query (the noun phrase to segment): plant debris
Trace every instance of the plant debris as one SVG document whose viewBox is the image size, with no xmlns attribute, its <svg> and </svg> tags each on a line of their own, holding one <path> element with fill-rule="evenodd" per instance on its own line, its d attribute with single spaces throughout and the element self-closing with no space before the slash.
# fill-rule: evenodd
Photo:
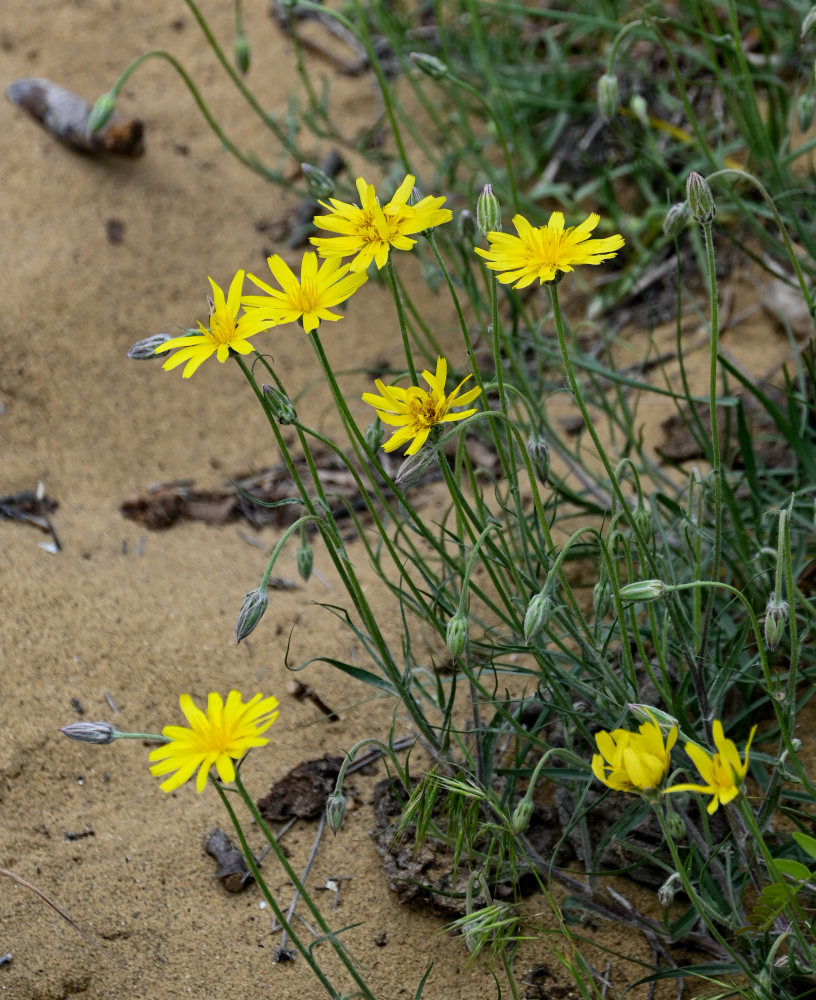
<svg viewBox="0 0 816 1000">
<path fill-rule="evenodd" d="M 268 794 L 257 801 L 258 808 L 264 818 L 270 821 L 279 822 L 292 818 L 311 819 L 319 817 L 325 809 L 326 800 L 333 790 L 343 761 L 342 757 L 327 755 L 321 758 L 300 762 L 281 779 L 272 785 Z"/>
<path fill-rule="evenodd" d="M 45 78 L 19 78 L 10 84 L 6 91 L 8 98 L 37 121 L 55 138 L 74 149 L 93 154 L 108 153 L 137 158 L 144 152 L 144 127 L 141 120 L 113 112 L 106 124 L 98 131 L 90 132 L 87 125 L 93 106 L 83 98 Z"/>
<path fill-rule="evenodd" d="M 220 865 L 213 878 L 220 879 L 226 891 L 233 893 L 241 892 L 254 880 L 242 853 L 234 846 L 225 832 L 216 827 L 204 839 L 204 850 Z"/>
<path fill-rule="evenodd" d="M 22 491 L 15 494 L 0 497 L 0 518 L 6 518 L 33 525 L 50 534 L 53 543 L 57 550 L 61 550 L 61 545 L 49 518 L 48 514 L 57 509 L 59 503 L 45 495 L 41 484 L 36 491 Z"/>
</svg>

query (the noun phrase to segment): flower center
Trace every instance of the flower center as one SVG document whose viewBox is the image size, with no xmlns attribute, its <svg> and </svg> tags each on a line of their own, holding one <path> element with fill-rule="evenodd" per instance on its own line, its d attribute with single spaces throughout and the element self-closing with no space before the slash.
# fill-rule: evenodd
<svg viewBox="0 0 816 1000">
<path fill-rule="evenodd" d="M 220 344 L 230 344 L 234 338 L 235 340 L 236 328 L 235 320 L 230 317 L 221 315 L 214 313 L 210 318 L 210 326 L 209 333 L 210 339 Z"/>
<path fill-rule="evenodd" d="M 314 312 L 318 308 L 320 293 L 318 285 L 316 280 L 307 279 L 292 293 L 292 305 L 300 312 L 306 314 Z"/>
<path fill-rule="evenodd" d="M 438 422 L 437 409 L 435 402 L 432 396 L 417 387 L 411 387 L 408 391 L 409 395 L 408 404 L 409 413 L 413 426 L 419 428 L 431 428 Z"/>
</svg>

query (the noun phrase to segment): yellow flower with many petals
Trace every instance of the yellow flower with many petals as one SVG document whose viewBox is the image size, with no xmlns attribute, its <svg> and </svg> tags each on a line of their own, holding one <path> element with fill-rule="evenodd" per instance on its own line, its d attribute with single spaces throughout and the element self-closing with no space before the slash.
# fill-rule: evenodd
<svg viewBox="0 0 816 1000">
<path fill-rule="evenodd" d="M 180 696 L 180 706 L 191 727 L 165 726 L 161 734 L 169 741 L 149 753 L 149 760 L 158 762 L 151 766 L 151 773 L 158 776 L 174 772 L 160 787 L 166 792 L 173 791 L 189 780 L 197 769 L 196 790 L 200 794 L 206 783 L 210 770 L 214 765 L 221 780 L 226 783 L 234 781 L 236 776 L 233 761 L 241 759 L 250 748 L 265 745 L 269 740 L 261 735 L 278 717 L 278 701 L 273 697 L 264 698 L 257 693 L 245 704 L 239 692 L 233 690 L 228 693 L 226 704 L 218 693 L 209 693 L 206 713 L 197 707 L 187 693 Z"/>
<path fill-rule="evenodd" d="M 254 350 L 248 339 L 271 326 L 274 322 L 258 315 L 245 313 L 239 318 L 244 271 L 239 269 L 232 281 L 226 299 L 221 287 L 209 277 L 213 292 L 209 329 L 199 323 L 199 331 L 168 340 L 155 349 L 155 353 L 161 353 L 180 348 L 162 365 L 166 371 L 186 362 L 183 378 L 190 378 L 202 363 L 215 353 L 220 363 L 226 362 L 231 351 L 245 355 Z"/>
<path fill-rule="evenodd" d="M 592 771 L 598 779 L 612 789 L 630 792 L 646 792 L 659 788 L 669 770 L 670 752 L 676 741 L 678 730 L 676 725 L 670 729 L 664 742 L 663 733 L 659 725 L 654 721 L 641 724 L 637 733 L 621 729 L 610 732 L 604 731 L 598 732 L 595 737 L 599 753 L 593 756 Z"/>
<path fill-rule="evenodd" d="M 379 418 L 386 424 L 399 428 L 383 446 L 385 451 L 392 451 L 413 439 L 405 454 L 414 455 L 426 441 L 432 428 L 438 424 L 463 419 L 476 412 L 475 408 L 457 412 L 450 412 L 453 406 L 466 405 L 474 400 L 482 391 L 479 387 L 471 389 L 460 396 L 459 392 L 471 376 L 467 376 L 449 395 L 444 394 L 447 375 L 447 361 L 439 356 L 435 374 L 424 369 L 422 376 L 430 388 L 429 392 L 415 385 L 407 388 L 385 385 L 379 378 L 374 381 L 381 395 L 363 393 L 362 400 L 376 408 Z"/>
<path fill-rule="evenodd" d="M 747 772 L 750 746 L 757 727 L 751 729 L 745 751 L 745 761 L 741 760 L 735 742 L 725 737 L 721 721 L 715 720 L 711 729 L 717 753 L 710 755 L 700 747 L 693 743 L 687 743 L 684 749 L 697 768 L 705 784 L 683 783 L 669 787 L 666 792 L 695 791 L 713 796 L 707 807 L 708 814 L 713 814 L 720 805 L 725 805 L 736 797 Z"/>
<path fill-rule="evenodd" d="M 329 310 L 349 298 L 367 279 L 366 273 L 350 274 L 350 265 L 341 265 L 340 258 L 327 259 L 318 269 L 316 254 L 309 252 L 303 256 L 300 281 L 279 255 L 268 257 L 268 265 L 281 290 L 273 288 L 254 275 L 249 273 L 249 279 L 267 294 L 244 296 L 241 303 L 255 314 L 268 317 L 275 325 L 300 320 L 305 331 L 309 333 L 318 327 L 321 320 L 337 321 L 343 317 Z"/>
<path fill-rule="evenodd" d="M 312 236 L 311 241 L 318 249 L 320 256 L 326 258 L 355 256 L 350 266 L 353 272 L 365 271 L 371 262 L 375 261 L 378 269 L 385 265 L 392 247 L 401 250 L 411 250 L 416 242 L 413 235 L 450 221 L 453 213 L 441 207 L 446 197 L 425 196 L 413 205 L 406 204 L 414 186 L 415 176 L 407 175 L 389 202 L 381 208 L 373 184 L 367 184 L 363 178 L 357 178 L 356 185 L 360 201 L 359 206 L 330 198 L 330 204 L 319 202 L 330 214 L 315 217 L 313 222 L 316 227 L 338 235 L 328 238 Z"/>
<path fill-rule="evenodd" d="M 577 266 L 585 264 L 598 264 L 607 259 L 614 257 L 625 241 L 619 234 L 601 239 L 589 239 L 590 234 L 600 222 L 599 216 L 593 213 L 581 225 L 564 229 L 564 215 L 560 212 L 553 212 L 546 226 L 534 227 L 521 215 L 516 215 L 512 221 L 518 235 L 500 232 L 490 232 L 486 235 L 490 245 L 487 251 L 476 246 L 475 252 L 486 260 L 488 268 L 499 273 L 497 281 L 518 288 L 527 287 L 537 279 L 541 283 L 553 281 L 559 272 L 571 272 Z"/>
</svg>

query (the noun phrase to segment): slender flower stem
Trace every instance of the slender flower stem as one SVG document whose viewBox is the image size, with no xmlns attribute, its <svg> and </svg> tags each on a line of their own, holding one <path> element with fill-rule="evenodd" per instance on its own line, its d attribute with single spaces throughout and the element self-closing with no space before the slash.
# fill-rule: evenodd
<svg viewBox="0 0 816 1000">
<path fill-rule="evenodd" d="M 412 385 L 418 385 L 417 371 L 413 359 L 403 302 L 397 282 L 391 254 L 389 253 L 386 265 L 386 271 L 392 295 L 394 300 L 407 363 Z"/>
</svg>

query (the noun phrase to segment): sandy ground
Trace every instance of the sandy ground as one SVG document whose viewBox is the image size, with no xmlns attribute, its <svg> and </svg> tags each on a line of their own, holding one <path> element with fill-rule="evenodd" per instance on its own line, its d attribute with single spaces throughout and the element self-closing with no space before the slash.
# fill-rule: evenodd
<svg viewBox="0 0 816 1000">
<path fill-rule="evenodd" d="M 88 158 L 61 147 L 9 102 L 1 101 L 0 274 L 3 280 L 5 328 L 0 347 L 0 495 L 43 486 L 60 505 L 52 518 L 63 548 L 55 555 L 38 544 L 48 539 L 32 527 L 0 521 L 0 720 L 0 865 L 27 879 L 61 905 L 113 958 L 107 961 L 29 890 L 0 879 L 0 949 L 13 957 L 0 967 L 0 994 L 23 1000 L 62 998 L 308 997 L 321 995 L 303 962 L 273 964 L 279 937 L 256 889 L 230 896 L 212 877 L 215 868 L 200 846 L 207 830 L 227 823 L 216 796 L 186 787 L 166 797 L 148 772 L 145 748 L 138 742 L 99 748 L 68 743 L 55 729 L 77 719 L 110 718 L 119 729 L 153 731 L 177 721 L 180 691 L 202 700 L 209 690 L 275 693 L 283 704 L 268 748 L 251 756 L 245 774 L 256 795 L 303 759 L 343 751 L 363 736 L 385 736 L 395 707 L 319 664 L 308 667 L 308 682 L 343 718 L 329 725 L 313 705 L 287 696 L 284 657 L 291 631 L 290 663 L 318 654 L 357 657 L 348 632 L 313 602 L 339 599 L 326 554 L 316 551 L 316 575 L 293 591 L 274 591 L 267 619 L 252 638 L 236 648 L 232 628 L 244 594 L 257 583 L 277 534 L 268 528 L 254 535 L 265 551 L 252 547 L 235 528 L 185 523 L 163 533 L 149 532 L 120 514 L 121 498 L 158 481 L 189 478 L 206 487 L 277 461 L 267 428 L 236 367 L 208 362 L 189 383 L 155 365 L 128 362 L 125 351 L 139 338 L 206 319 L 207 274 L 225 286 L 239 266 L 260 272 L 274 244 L 268 233 L 294 203 L 223 153 L 168 64 L 152 60 L 127 84 L 120 108 L 145 120 L 148 152 L 139 161 Z M 2 85 L 20 76 L 46 76 L 91 99 L 108 87 L 132 57 L 150 48 L 168 48 L 183 61 L 236 141 L 274 161 L 275 143 L 230 90 L 184 5 L 162 2 L 4 0 L 0 14 Z M 346 875 L 334 911 L 329 893 L 317 894 L 335 926 L 351 926 L 346 938 L 378 998 L 412 997 L 425 970 L 433 963 L 424 996 L 438 1000 L 495 995 L 491 973 L 468 963 L 462 941 L 446 935 L 439 917 L 405 907 L 389 892 L 369 833 L 371 776 L 357 778 L 362 806 L 321 846 L 309 885 Z M 384 290 L 371 284 L 350 307 L 340 336 L 322 338 L 333 363 L 341 370 L 387 358 L 394 308 Z M 289 46 L 258 4 L 246 11 L 254 59 L 250 79 L 263 102 L 282 111 L 295 72 Z M 270 334 L 276 366 L 312 420 L 326 419 L 318 365 L 305 336 L 294 327 Z M 370 78 L 350 81 L 322 68 L 332 78 L 334 110 L 353 128 L 372 119 L 378 107 Z M 545 937 L 524 947 L 518 973 L 543 962 L 552 970 L 548 997 L 571 997 Z M 302 822 L 285 840 L 296 867 L 305 863 L 316 825 Z M 205 3 L 217 35 L 230 37 L 231 5 Z M 287 906 L 291 887 L 271 866 L 270 885 Z M 281 575 L 297 579 L 292 548 L 278 566 Z M 361 558 L 359 570 L 374 597 L 378 586 Z M 621 987 L 643 973 L 634 966 L 621 971 Z M 400 623 L 389 610 L 382 624 L 396 636 Z M 110 242 L 111 219 L 122 241 Z M 397 733 L 411 728 L 398 716 Z"/>
</svg>

